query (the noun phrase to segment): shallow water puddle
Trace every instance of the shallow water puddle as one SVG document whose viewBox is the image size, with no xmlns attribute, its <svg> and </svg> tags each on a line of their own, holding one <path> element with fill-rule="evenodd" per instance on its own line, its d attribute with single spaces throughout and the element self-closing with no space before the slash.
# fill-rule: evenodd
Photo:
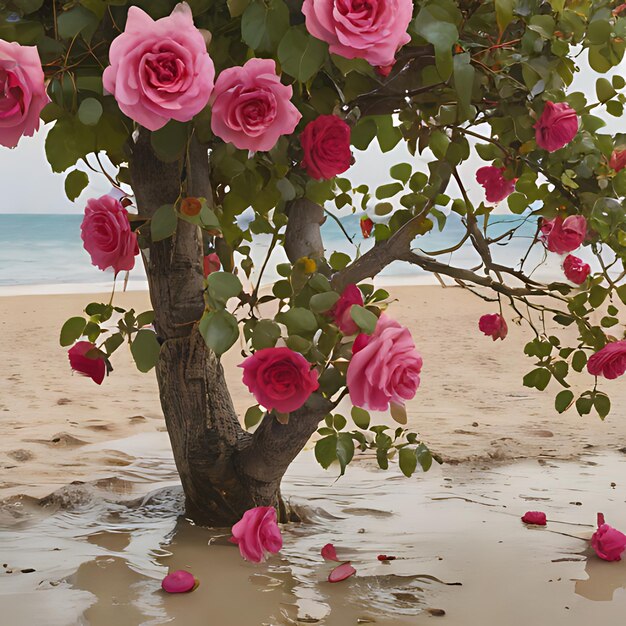
<svg viewBox="0 0 626 626">
<path fill-rule="evenodd" d="M 87 485 L 71 485 L 41 502 L 26 497 L 14 498 L 0 507 L 0 623 L 10 626 L 112 626 L 158 626 L 164 624 L 239 626 L 309 624 L 336 626 L 372 623 L 382 625 L 423 624 L 525 626 L 529 623 L 576 626 L 602 619 L 606 625 L 621 624 L 626 606 L 626 562 L 604 563 L 588 551 L 586 539 L 593 533 L 596 511 L 603 511 L 610 524 L 626 530 L 626 457 L 615 454 L 587 457 L 578 462 L 522 463 L 492 467 L 442 466 L 408 480 L 396 472 L 376 471 L 364 460 L 336 483 L 334 475 L 318 468 L 309 453 L 301 455 L 286 478 L 284 492 L 300 510 L 304 523 L 283 528 L 285 549 L 262 566 L 243 563 L 236 548 L 227 542 L 228 531 L 197 528 L 179 517 L 181 499 L 166 437 L 142 435 L 99 447 L 129 454 L 135 460 L 110 479 Z M 331 568 L 320 556 L 320 548 L 329 541 L 335 545 L 340 559 L 352 560 L 358 575 L 335 585 L 325 581 Z M 189 569 L 200 581 L 200 587 L 191 594 L 168 596 L 159 589 L 167 569 Z M 548 528 L 524 527 L 519 518 L 529 508 L 547 512 Z M 378 554 L 396 555 L 396 561 L 378 562 Z"/>
</svg>

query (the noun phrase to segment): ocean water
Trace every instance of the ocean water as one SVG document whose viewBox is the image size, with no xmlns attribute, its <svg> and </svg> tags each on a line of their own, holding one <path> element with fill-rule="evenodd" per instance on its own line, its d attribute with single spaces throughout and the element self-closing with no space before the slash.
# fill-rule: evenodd
<svg viewBox="0 0 626 626">
<path fill-rule="evenodd" d="M 0 287 L 5 294 L 9 289 L 36 292 L 77 291 L 110 287 L 114 276 L 111 271 L 103 272 L 91 265 L 89 256 L 83 248 L 80 236 L 81 215 L 32 215 L 0 214 Z M 516 265 L 525 254 L 532 240 L 536 228 L 535 221 L 512 215 L 498 215 L 492 217 L 488 232 L 492 237 L 503 233 L 517 225 L 521 225 L 515 238 L 504 245 L 493 245 L 493 257 L 503 264 Z M 359 224 L 359 216 L 350 215 L 341 219 L 342 226 L 352 239 L 352 244 L 333 219 L 327 219 L 323 227 L 323 235 L 327 251 L 342 251 L 354 255 L 359 249 L 362 254 L 373 245 L 373 240 L 362 240 Z M 448 248 L 459 242 L 463 235 L 463 227 L 458 216 L 452 213 L 443 232 L 436 228 L 430 233 L 415 240 L 414 246 L 427 253 Z M 432 277 L 419 268 L 405 263 L 395 262 L 385 269 L 381 276 L 388 283 L 418 283 L 432 281 Z M 441 261 L 468 268 L 478 266 L 479 257 L 467 242 L 456 252 L 437 257 Z M 130 274 L 129 288 L 145 288 L 146 278 L 142 263 L 138 260 L 136 267 Z M 253 247 L 255 262 L 260 266 L 268 247 L 269 236 L 256 237 Z M 272 254 L 272 260 L 263 278 L 264 283 L 276 280 L 275 265 L 286 260 L 281 249 Z M 531 256 L 527 267 L 531 268 L 543 261 L 544 255 L 541 246 L 535 246 L 536 250 Z M 557 276 L 559 272 L 558 264 L 553 263 L 540 267 L 539 274 Z"/>
</svg>

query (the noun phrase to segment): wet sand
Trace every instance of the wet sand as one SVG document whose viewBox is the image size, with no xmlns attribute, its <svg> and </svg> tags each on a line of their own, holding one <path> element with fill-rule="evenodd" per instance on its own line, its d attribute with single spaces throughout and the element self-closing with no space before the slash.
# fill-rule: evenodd
<svg viewBox="0 0 626 626">
<path fill-rule="evenodd" d="M 602 562 L 586 550 L 598 509 L 617 527 L 626 528 L 625 455 L 618 451 L 626 445 L 626 386 L 619 380 L 606 385 L 615 409 L 603 424 L 596 416 L 557 415 L 552 407 L 553 394 L 523 389 L 521 379 L 533 363 L 521 353 L 530 333 L 513 325 L 507 341 L 494 343 L 477 332 L 477 318 L 492 306 L 458 289 L 402 287 L 391 290 L 401 303 L 392 305 L 391 314 L 410 327 L 425 361 L 422 387 L 409 408 L 410 424 L 448 463 L 407 480 L 397 472 L 374 471 L 370 458 L 362 459 L 335 483 L 336 471 L 323 472 L 305 452 L 291 470 L 283 490 L 303 509 L 306 523 L 284 527 L 285 549 L 260 567 L 244 563 L 221 531 L 200 529 L 178 519 L 180 498 L 152 375 L 138 374 L 125 351 L 114 362 L 115 371 L 101 387 L 69 373 L 65 352 L 56 342 L 61 324 L 94 298 L 77 295 L 0 297 L 0 325 L 4 339 L 0 347 L 0 498 L 6 499 L 0 513 L 0 622 L 11 626 L 88 624 L 96 626 L 180 623 L 189 626 L 212 623 L 222 626 L 273 624 L 422 624 L 442 622 L 451 626 L 545 624 L 587 624 L 592 617 L 610 625 L 621 623 L 626 605 L 626 564 Z M 328 571 L 318 552 L 329 540 L 357 566 L 358 576 L 333 586 L 325 581 Z M 169 597 L 158 590 L 167 568 L 188 568 L 201 580 L 201 586 L 190 595 Z M 236 349 L 226 359 L 237 409 L 242 415 L 251 400 L 238 379 Z M 550 522 L 547 529 L 527 529 L 518 518 L 528 509 L 546 510 Z M 121 294 L 120 305 L 149 308 L 146 293 Z M 375 560 L 381 552 L 401 557 L 388 565 Z M 444 609 L 445 616 L 430 613 L 427 609 Z"/>
</svg>

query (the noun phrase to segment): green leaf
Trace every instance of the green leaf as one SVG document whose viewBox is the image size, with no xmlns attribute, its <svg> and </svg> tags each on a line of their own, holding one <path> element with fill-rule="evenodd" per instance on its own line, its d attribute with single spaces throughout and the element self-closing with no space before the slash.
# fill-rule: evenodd
<svg viewBox="0 0 626 626">
<path fill-rule="evenodd" d="M 220 356 L 233 346 L 239 337 L 239 330 L 236 318 L 230 313 L 224 310 L 204 313 L 199 325 L 199 331 L 209 349 L 213 351 L 217 356 Z"/>
<path fill-rule="evenodd" d="M 575 405 L 579 415 L 583 416 L 590 413 L 593 405 L 593 401 L 592 398 L 580 396 L 576 401 Z"/>
<path fill-rule="evenodd" d="M 86 327 L 87 321 L 82 317 L 74 317 L 67 320 L 62 327 L 60 334 L 60 345 L 63 347 L 72 346 L 81 336 Z"/>
<path fill-rule="evenodd" d="M 81 102 L 78 111 L 78 117 L 81 122 L 82 123 L 87 126 L 96 126 L 102 117 L 103 111 L 102 105 L 96 98 L 87 98 Z"/>
<path fill-rule="evenodd" d="M 402 182 L 403 184 L 407 184 L 411 176 L 412 172 L 412 166 L 407 163 L 400 163 L 393 165 L 390 169 L 390 173 L 391 177 Z"/>
<path fill-rule="evenodd" d="M 330 265 L 333 270 L 338 271 L 345 268 L 351 261 L 351 257 L 344 253 L 335 251 L 331 255 L 329 261 Z"/>
<path fill-rule="evenodd" d="M 242 290 L 242 285 L 238 277 L 231 273 L 220 271 L 211 273 L 207 278 L 207 285 L 208 293 L 214 304 L 221 308 L 225 307 L 228 300 L 233 297 L 239 296 Z"/>
<path fill-rule="evenodd" d="M 364 430 L 368 428 L 370 423 L 370 415 L 368 411 L 360 407 L 353 406 L 351 410 L 351 415 L 352 419 L 357 427 Z"/>
<path fill-rule="evenodd" d="M 378 319 L 377 316 L 370 311 L 363 307 L 358 305 L 352 305 L 350 312 L 351 318 L 364 333 L 371 335 L 375 330 Z"/>
<path fill-rule="evenodd" d="M 285 3 L 281 0 L 270 0 L 266 3 L 261 0 L 255 0 L 247 7 L 242 16 L 241 27 L 242 39 L 253 50 L 261 52 L 274 52 L 289 26 L 289 11 Z"/>
<path fill-rule="evenodd" d="M 308 82 L 318 71 L 326 59 L 328 47 L 326 43 L 308 35 L 304 26 L 289 28 L 280 41 L 277 52 L 279 61 L 283 70 L 301 82 Z"/>
<path fill-rule="evenodd" d="M 376 193 L 376 197 L 379 199 L 383 199 L 387 198 L 392 197 L 403 190 L 403 184 L 395 182 L 383 185 L 377 188 Z"/>
<path fill-rule="evenodd" d="M 162 128 L 152 133 L 150 138 L 152 147 L 161 161 L 168 162 L 174 162 L 182 158 L 185 152 L 188 140 L 188 124 L 172 120 Z"/>
<path fill-rule="evenodd" d="M 559 414 L 563 413 L 570 407 L 572 403 L 574 398 L 574 393 L 570 390 L 567 389 L 562 391 L 556 396 L 555 401 L 555 408 Z"/>
<path fill-rule="evenodd" d="M 63 39 L 72 39 L 81 33 L 87 42 L 99 26 L 99 19 L 93 12 L 81 6 L 75 6 L 69 10 L 61 13 L 57 20 L 58 36 Z"/>
<path fill-rule="evenodd" d="M 417 459 L 424 472 L 427 472 L 431 468 L 433 459 L 431 452 L 425 444 L 421 444 L 416 448 L 416 453 Z"/>
<path fill-rule="evenodd" d="M 20 10 L 26 15 L 38 10 L 42 7 L 44 0 L 13 0 L 12 4 Z"/>
<path fill-rule="evenodd" d="M 593 400 L 593 405 L 596 410 L 601 418 L 603 419 L 610 413 L 611 407 L 610 398 L 605 394 L 597 392 Z"/>
<path fill-rule="evenodd" d="M 150 225 L 151 231 L 151 238 L 154 243 L 171 237 L 176 231 L 178 219 L 177 218 L 174 205 L 164 205 L 159 207 L 152 217 Z"/>
<path fill-rule="evenodd" d="M 599 102 L 605 102 L 613 98 L 617 93 L 608 79 L 601 77 L 596 82 L 596 92 Z"/>
<path fill-rule="evenodd" d="M 513 20 L 513 11 L 515 4 L 515 0 L 495 0 L 496 18 L 497 24 L 501 35 L 505 31 L 507 27 Z"/>
<path fill-rule="evenodd" d="M 311 335 L 317 330 L 318 326 L 315 316 L 310 310 L 300 307 L 294 307 L 287 311 L 283 312 L 276 316 L 276 320 L 283 324 L 287 327 L 289 334 L 300 335 Z"/>
<path fill-rule="evenodd" d="M 349 433 L 340 433 L 337 438 L 336 453 L 337 460 L 339 461 L 340 467 L 340 476 L 344 476 L 346 468 L 353 458 L 355 449 L 352 437 Z"/>
<path fill-rule="evenodd" d="M 435 50 L 435 58 L 437 70 L 442 80 L 448 80 L 452 74 L 453 70 L 452 47 L 457 41 L 459 37 L 459 33 L 455 24 L 441 20 L 434 14 L 431 6 L 422 7 L 414 21 L 414 27 L 416 31 L 421 37 L 434 46 Z"/>
<path fill-rule="evenodd" d="M 86 173 L 78 170 L 74 170 L 67 175 L 65 182 L 65 192 L 69 200 L 74 201 L 79 196 L 89 183 L 89 179 Z"/>
<path fill-rule="evenodd" d="M 316 459 L 321 466 L 326 470 L 337 458 L 337 435 L 331 435 L 318 440 L 315 445 L 315 455 Z"/>
<path fill-rule="evenodd" d="M 404 447 L 399 450 L 399 465 L 402 472 L 406 477 L 410 477 L 415 471 L 417 466 L 417 461 L 416 450 L 409 447 Z"/>
<path fill-rule="evenodd" d="M 310 308 L 315 313 L 323 313 L 328 311 L 335 305 L 339 298 L 339 294 L 331 291 L 313 295 L 309 303 Z"/>
<path fill-rule="evenodd" d="M 244 419 L 244 425 L 248 430 L 258 424 L 262 418 L 265 412 L 259 405 L 256 405 L 251 407 L 246 411 Z"/>
<path fill-rule="evenodd" d="M 455 55 L 453 60 L 454 74 L 454 80 L 455 90 L 461 107 L 464 112 L 468 111 L 471 104 L 475 74 L 475 70 L 471 62 L 471 57 L 469 53 L 465 53 Z"/>
<path fill-rule="evenodd" d="M 392 402 L 390 404 L 390 412 L 392 419 L 398 423 L 403 425 L 407 424 L 408 418 L 405 405 Z"/>
<path fill-rule="evenodd" d="M 227 4 L 231 17 L 237 17 L 243 14 L 243 13 L 248 6 L 251 0 L 227 0 Z"/>
<path fill-rule="evenodd" d="M 256 325 L 252 333 L 251 343 L 255 350 L 258 350 L 270 347 L 274 347 L 281 334 L 280 328 L 276 323 L 271 320 L 261 319 Z"/>
<path fill-rule="evenodd" d="M 145 373 L 151 370 L 157 364 L 160 352 L 160 345 L 154 332 L 150 330 L 143 329 L 138 331 L 131 345 L 131 351 L 137 367 L 139 371 Z"/>
<path fill-rule="evenodd" d="M 155 318 L 155 314 L 152 310 L 143 312 L 137 316 L 136 323 L 139 328 L 144 327 L 142 326 L 147 326 L 153 323 Z"/>
</svg>

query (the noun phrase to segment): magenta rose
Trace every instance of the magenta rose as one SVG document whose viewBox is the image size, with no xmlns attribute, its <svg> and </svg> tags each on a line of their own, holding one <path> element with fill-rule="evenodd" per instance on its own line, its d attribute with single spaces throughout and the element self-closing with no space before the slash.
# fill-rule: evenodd
<svg viewBox="0 0 626 626">
<path fill-rule="evenodd" d="M 585 216 L 575 215 L 564 218 L 560 216 L 550 220 L 543 220 L 541 224 L 541 237 L 549 251 L 559 254 L 566 254 L 575 250 L 581 246 L 585 239 L 587 231 L 587 224 Z"/>
<path fill-rule="evenodd" d="M 297 353 L 286 347 L 271 347 L 259 350 L 245 360 L 240 366 L 244 370 L 243 381 L 260 405 L 269 410 L 276 410 L 281 413 L 289 413 L 302 407 L 313 392 L 319 387 L 317 370 L 311 369 L 311 365 L 301 354 Z"/>
<path fill-rule="evenodd" d="M 241 555 L 245 560 L 253 562 L 262 562 L 266 557 L 267 553 L 278 553 L 282 547 L 283 541 L 277 522 L 276 510 L 272 507 L 256 507 L 245 512 L 241 520 L 232 527 L 232 537 L 230 541 L 238 545 Z"/>
<path fill-rule="evenodd" d="M 613 150 L 609 161 L 609 165 L 614 171 L 618 172 L 626 167 L 626 149 L 622 148 Z"/>
<path fill-rule="evenodd" d="M 501 314 L 485 314 L 479 320 L 479 330 L 487 336 L 491 336 L 494 341 L 498 339 L 504 340 L 508 333 L 508 327 L 505 320 Z"/>
<path fill-rule="evenodd" d="M 405 401 L 414 398 L 420 383 L 420 374 L 423 362 L 415 347 L 410 331 L 383 313 L 378 320 L 375 331 L 371 336 L 359 335 L 353 349 L 353 355 L 347 370 L 347 384 L 353 405 L 373 410 L 386 411 L 391 403 L 403 405 Z"/>
<path fill-rule="evenodd" d="M 505 168 L 498 168 L 494 166 L 486 166 L 477 170 L 476 175 L 476 181 L 485 188 L 487 202 L 497 203 L 505 199 L 515 190 L 515 179 L 508 179 L 504 177 Z"/>
<path fill-rule="evenodd" d="M 208 277 L 212 273 L 221 270 L 221 263 L 219 257 L 216 253 L 211 253 L 204 256 L 203 262 L 203 266 L 204 278 Z"/>
<path fill-rule="evenodd" d="M 587 369 L 589 373 L 595 376 L 602 376 L 608 379 L 615 379 L 623 375 L 626 371 L 626 340 L 622 340 L 609 343 L 603 348 L 590 357 L 587 364 Z"/>
<path fill-rule="evenodd" d="M 103 79 L 104 88 L 114 96 L 123 113 L 149 130 L 155 131 L 163 127 L 171 120 L 186 122 L 190 120 L 206 106 L 212 91 L 215 72 L 213 63 L 207 51 L 205 39 L 194 24 L 191 9 L 185 2 L 176 6 L 171 15 L 155 21 L 141 9 L 134 6 L 130 7 L 124 32 L 112 42 L 109 55 L 111 65 L 104 70 Z"/>
<path fill-rule="evenodd" d="M 547 525 L 547 520 L 545 512 L 533 511 L 527 511 L 521 519 L 524 523 L 529 524 L 543 526 Z"/>
<path fill-rule="evenodd" d="M 82 375 L 90 378 L 99 385 L 103 382 L 106 372 L 106 364 L 104 359 L 96 352 L 91 352 L 97 350 L 96 346 L 92 343 L 87 341 L 79 341 L 68 352 L 68 357 L 70 364 L 72 370 Z"/>
<path fill-rule="evenodd" d="M 585 282 L 590 273 L 591 269 L 589 264 L 585 263 L 579 258 L 570 254 L 564 260 L 563 267 L 566 278 L 572 282 L 579 285 Z"/>
<path fill-rule="evenodd" d="M 346 287 L 340 297 L 331 310 L 330 314 L 341 331 L 345 335 L 354 335 L 359 332 L 359 328 L 351 316 L 351 310 L 353 305 L 363 306 L 363 300 L 362 293 L 356 285 L 352 284 Z"/>
<path fill-rule="evenodd" d="M 81 227 L 81 236 L 85 249 L 91 256 L 92 263 L 103 271 L 112 267 L 116 274 L 122 271 L 129 271 L 134 267 L 135 257 L 139 252 L 136 234 L 131 229 L 127 211 L 118 200 L 106 194 L 98 199 L 88 200 L 84 218 Z"/>
<path fill-rule="evenodd" d="M 352 159 L 350 147 L 350 127 L 345 121 L 334 115 L 321 115 L 311 122 L 307 124 L 300 136 L 300 140 L 304 154 L 302 164 L 309 176 L 317 180 L 330 179 L 346 171 L 350 166 Z"/>
<path fill-rule="evenodd" d="M 373 0 L 366 2 L 359 0 L 304 0 L 302 11 L 306 19 L 306 28 L 311 35 L 329 44 L 331 53 L 350 59 L 363 58 L 374 66 L 387 66 L 393 64 L 395 55 L 398 49 L 410 41 L 407 29 L 413 13 L 413 2 L 409 0 Z"/>
<path fill-rule="evenodd" d="M 620 561 L 622 554 L 626 548 L 626 536 L 620 531 L 605 523 L 604 515 L 598 512 L 597 519 L 598 527 L 591 539 L 591 546 L 600 558 L 607 561 Z"/>
<path fill-rule="evenodd" d="M 212 104 L 212 112 L 211 127 L 215 135 L 241 149 L 253 151 L 269 151 L 274 147 L 281 135 L 292 134 L 302 116 L 290 100 L 293 92 L 291 87 L 282 84 L 276 72 L 276 66 L 274 60 L 253 58 L 240 67 L 233 67 L 222 71 L 217 80 L 211 100 Z"/>
<path fill-rule="evenodd" d="M 0 145 L 12 148 L 16 146 L 22 136 L 33 136 L 35 131 L 39 130 L 41 111 L 49 101 L 46 91 L 44 79 L 44 74 L 36 47 L 26 47 L 14 42 L 7 42 L 0 39 Z"/>
<path fill-rule="evenodd" d="M 579 127 L 579 122 L 576 112 L 566 103 L 555 103 L 547 101 L 541 116 L 534 126 L 535 130 L 536 143 L 540 147 L 550 152 L 553 152 L 563 147 L 571 141 L 577 134 Z"/>
</svg>

